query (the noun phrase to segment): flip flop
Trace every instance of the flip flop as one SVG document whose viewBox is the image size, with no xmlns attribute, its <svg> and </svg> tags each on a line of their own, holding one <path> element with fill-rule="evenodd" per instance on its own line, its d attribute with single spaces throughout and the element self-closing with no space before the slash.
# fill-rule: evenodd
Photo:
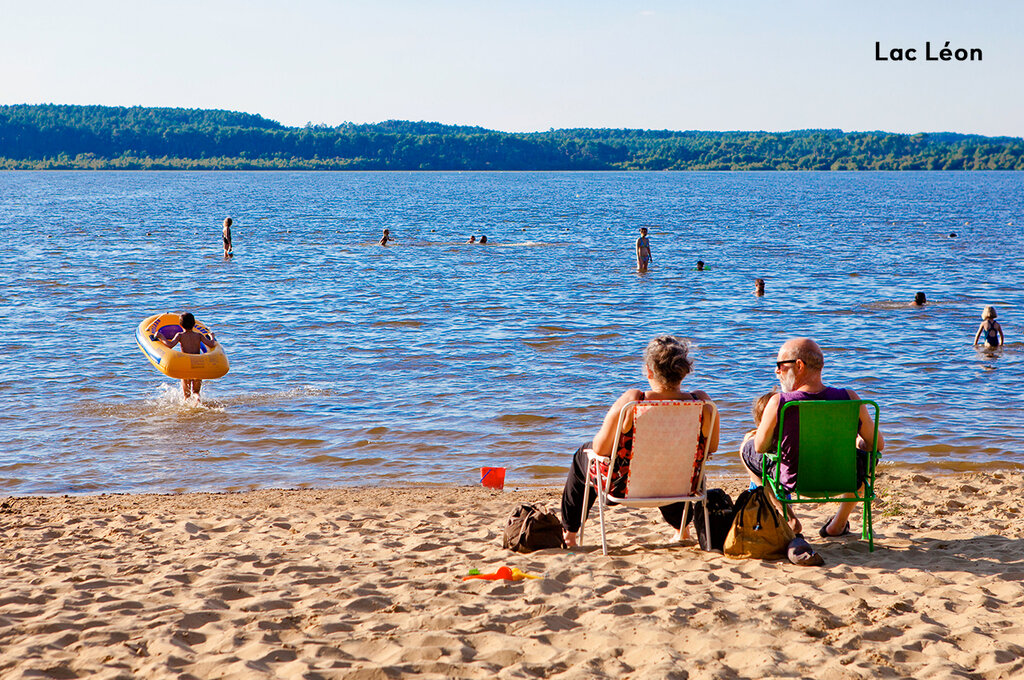
<svg viewBox="0 0 1024 680">
<path fill-rule="evenodd" d="M 825 539 L 842 537 L 851 534 L 849 522 L 846 523 L 841 533 L 836 535 L 829 534 L 827 531 L 827 527 L 832 523 L 833 517 L 828 520 L 819 530 L 819 536 Z"/>
</svg>

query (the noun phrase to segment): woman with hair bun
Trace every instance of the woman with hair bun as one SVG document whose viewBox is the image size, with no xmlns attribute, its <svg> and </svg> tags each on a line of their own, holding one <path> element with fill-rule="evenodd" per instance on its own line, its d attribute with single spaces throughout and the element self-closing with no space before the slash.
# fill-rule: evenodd
<svg viewBox="0 0 1024 680">
<path fill-rule="evenodd" d="M 632 452 L 632 418 L 628 414 L 620 441 L 614 441 L 620 413 L 623 406 L 631 401 L 656 400 L 705 401 L 711 403 L 710 397 L 702 390 L 682 391 L 681 382 L 692 370 L 688 343 L 668 334 L 651 339 L 645 350 L 643 370 L 649 386 L 648 390 L 633 388 L 627 389 L 608 410 L 600 429 L 592 441 L 581 446 L 574 455 L 563 492 L 561 507 L 563 533 L 567 546 L 574 547 L 581 520 L 584 492 L 587 481 L 587 460 L 586 449 L 592 449 L 601 456 L 610 457 L 614 449 L 618 451 L 618 461 L 613 476 L 620 475 L 624 478 Z M 659 508 L 667 522 L 678 530 L 686 503 L 676 503 Z M 718 421 L 715 417 L 710 433 L 702 433 L 705 454 L 717 450 L 719 434 Z M 597 495 L 592 493 L 589 497 L 587 511 L 588 515 Z M 712 410 L 709 406 L 704 415 L 709 418 Z"/>
</svg>

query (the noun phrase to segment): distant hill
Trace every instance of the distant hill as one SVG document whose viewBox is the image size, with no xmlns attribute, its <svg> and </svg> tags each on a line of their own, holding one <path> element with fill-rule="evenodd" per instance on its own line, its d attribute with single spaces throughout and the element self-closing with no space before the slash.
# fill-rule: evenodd
<svg viewBox="0 0 1024 680">
<path fill-rule="evenodd" d="M 478 127 L 402 121 L 356 125 L 287 127 L 258 115 L 220 110 L 54 105 L 0 105 L 0 169 L 266 169 L 355 170 L 949 170 L 1024 170 L 1024 139 L 957 134 L 948 132 L 908 135 L 877 131 L 805 130 L 786 132 L 725 132 L 579 128 L 533 133 L 507 133 Z"/>
</svg>

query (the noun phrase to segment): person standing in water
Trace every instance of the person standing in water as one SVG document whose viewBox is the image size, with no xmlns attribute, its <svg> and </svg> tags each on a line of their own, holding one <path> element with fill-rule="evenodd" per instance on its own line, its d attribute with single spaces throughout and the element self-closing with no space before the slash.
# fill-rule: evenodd
<svg viewBox="0 0 1024 680">
<path fill-rule="evenodd" d="M 389 229 L 385 228 L 383 231 L 383 233 L 378 245 L 386 246 L 389 241 L 394 241 L 396 240 L 392 237 L 390 235 Z"/>
<path fill-rule="evenodd" d="M 765 290 L 765 282 L 763 278 L 756 278 L 754 292 L 755 296 L 761 297 L 764 296 Z"/>
<path fill-rule="evenodd" d="M 649 264 L 652 260 L 651 250 L 649 240 L 647 235 L 649 230 L 645 227 L 640 227 L 640 235 L 636 241 L 635 247 L 636 253 L 638 271 L 642 272 L 646 272 Z"/>
<path fill-rule="evenodd" d="M 196 322 L 193 314 L 187 312 L 181 315 L 180 324 L 183 330 L 167 341 L 160 335 L 153 336 L 172 349 L 180 343 L 182 352 L 186 354 L 198 354 L 202 352 L 201 345 L 205 344 L 210 350 L 218 344 L 212 333 L 208 335 L 193 331 Z M 181 384 L 184 398 L 188 400 L 193 394 L 199 401 L 202 383 L 202 379 L 182 379 Z"/>
<path fill-rule="evenodd" d="M 992 306 L 986 306 L 983 311 L 982 317 L 983 321 L 977 332 L 973 342 L 974 346 L 978 345 L 980 339 L 984 338 L 984 345 L 989 348 L 998 348 L 1005 342 L 1003 331 L 1000 324 L 995 321 L 997 314 L 995 310 Z"/>
<path fill-rule="evenodd" d="M 232 220 L 231 216 L 224 219 L 222 235 L 224 253 L 224 257 L 228 258 L 233 256 L 232 237 L 231 232 Z"/>
</svg>

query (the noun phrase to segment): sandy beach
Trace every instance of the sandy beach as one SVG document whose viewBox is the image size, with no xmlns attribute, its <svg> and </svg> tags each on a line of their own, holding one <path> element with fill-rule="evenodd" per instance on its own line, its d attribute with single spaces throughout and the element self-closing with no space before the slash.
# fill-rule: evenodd
<svg viewBox="0 0 1024 680">
<path fill-rule="evenodd" d="M 787 678 L 1010 678 L 1024 675 L 1024 535 L 1018 506 L 1024 471 L 940 475 L 888 470 L 878 482 L 875 553 L 856 536 L 827 542 L 816 539 L 830 506 L 804 506 L 805 533 L 827 561 L 823 568 L 734 559 L 700 551 L 691 541 L 678 544 L 655 510 L 615 509 L 608 557 L 601 556 L 596 521 L 584 549 L 515 555 L 501 548 L 499 533 L 510 510 L 520 502 L 558 503 L 559 489 L 406 488 L 402 489 L 265 490 L 244 493 L 11 498 L 0 503 L 0 678 L 529 678 Z M 543 579 L 509 582 L 461 581 L 471 567 L 486 571 L 512 565 Z M 738 495 L 742 481 L 713 479 L 711 484 Z"/>
</svg>

